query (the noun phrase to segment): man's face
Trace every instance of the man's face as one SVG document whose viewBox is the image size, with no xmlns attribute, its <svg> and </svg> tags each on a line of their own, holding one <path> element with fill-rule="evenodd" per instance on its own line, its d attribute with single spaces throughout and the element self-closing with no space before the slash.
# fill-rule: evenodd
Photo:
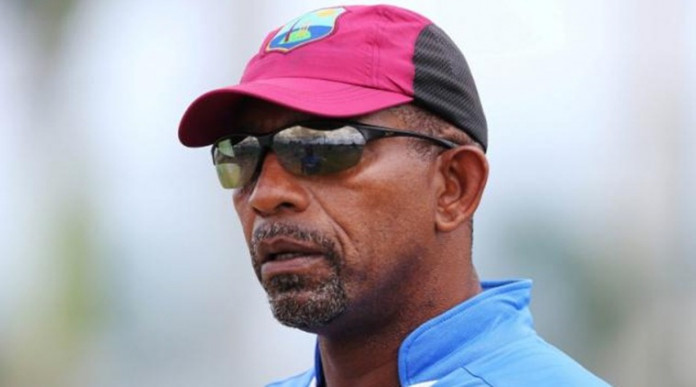
<svg viewBox="0 0 696 387">
<path fill-rule="evenodd" d="M 359 164 L 340 173 L 324 176 L 297 176 L 283 169 L 272 151 L 267 154 L 256 179 L 234 193 L 234 201 L 252 257 L 252 263 L 257 276 L 267 293 L 275 317 L 286 325 L 315 332 L 359 326 L 365 329 L 383 324 L 409 308 L 409 299 L 418 295 L 419 273 L 430 270 L 428 248 L 435 243 L 433 177 L 437 172 L 436 161 L 416 153 L 407 138 L 397 137 L 372 141 L 367 144 Z M 292 110 L 252 99 L 245 105 L 240 118 L 243 128 L 260 133 L 267 133 L 311 117 Z M 407 129 L 399 119 L 388 111 L 382 111 L 359 119 L 368 124 Z"/>
</svg>

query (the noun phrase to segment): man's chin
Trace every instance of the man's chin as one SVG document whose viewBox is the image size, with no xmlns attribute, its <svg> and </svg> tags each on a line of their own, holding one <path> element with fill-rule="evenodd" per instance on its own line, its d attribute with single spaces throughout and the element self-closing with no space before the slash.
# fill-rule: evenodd
<svg viewBox="0 0 696 387">
<path fill-rule="evenodd" d="M 317 289 L 297 289 L 279 292 L 269 292 L 269 301 L 273 315 L 283 325 L 307 331 L 314 331 L 327 325 L 342 313 L 346 308 L 346 296 L 341 286 L 333 286 L 336 284 L 326 284 Z"/>
</svg>

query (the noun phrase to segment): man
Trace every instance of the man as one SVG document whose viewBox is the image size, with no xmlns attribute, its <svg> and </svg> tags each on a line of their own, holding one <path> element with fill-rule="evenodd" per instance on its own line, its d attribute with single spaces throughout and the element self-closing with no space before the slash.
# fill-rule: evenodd
<svg viewBox="0 0 696 387">
<path fill-rule="evenodd" d="M 240 218 L 256 274 L 267 293 L 273 313 L 280 323 L 319 335 L 314 369 L 272 385 L 279 386 L 583 386 L 606 385 L 564 354 L 541 339 L 533 330 L 529 307 L 530 281 L 480 282 L 471 261 L 472 221 L 488 176 L 486 123 L 474 82 L 464 57 L 443 31 L 418 14 L 391 6 L 331 7 L 311 12 L 270 33 L 249 63 L 239 85 L 215 90 L 200 97 L 187 109 L 180 126 L 179 137 L 185 146 L 212 146 L 213 160 L 223 187 L 234 189 L 234 204 Z"/>
</svg>

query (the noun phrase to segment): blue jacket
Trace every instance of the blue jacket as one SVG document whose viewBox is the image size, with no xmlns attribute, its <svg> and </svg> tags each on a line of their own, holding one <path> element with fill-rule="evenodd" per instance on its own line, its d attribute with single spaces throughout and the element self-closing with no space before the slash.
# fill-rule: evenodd
<svg viewBox="0 0 696 387">
<path fill-rule="evenodd" d="M 608 384 L 592 374 L 564 353 L 539 337 L 534 329 L 529 307 L 531 287 L 531 280 L 482 281 L 483 292 L 428 321 L 409 334 L 400 347 L 398 361 L 400 382 L 402 386 L 422 387 L 517 386 L 607 386 Z M 314 368 L 300 375 L 268 385 L 270 387 L 320 387 L 324 385 L 319 352 L 317 348 Z"/>
</svg>

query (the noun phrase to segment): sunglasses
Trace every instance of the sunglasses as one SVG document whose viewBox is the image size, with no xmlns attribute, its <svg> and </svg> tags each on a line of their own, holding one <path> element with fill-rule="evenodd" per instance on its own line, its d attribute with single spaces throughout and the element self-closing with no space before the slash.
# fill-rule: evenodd
<svg viewBox="0 0 696 387">
<path fill-rule="evenodd" d="M 427 140 L 439 146 L 449 149 L 456 147 L 455 143 L 420 133 L 370 125 L 351 121 L 330 121 L 312 121 L 296 123 L 272 133 L 260 135 L 238 133 L 219 138 L 211 148 L 212 157 L 221 185 L 227 189 L 241 188 L 254 178 L 268 150 L 273 151 L 282 167 L 296 175 L 306 176 L 334 174 L 348 169 L 358 164 L 367 142 L 381 138 L 403 136 Z"/>
</svg>

